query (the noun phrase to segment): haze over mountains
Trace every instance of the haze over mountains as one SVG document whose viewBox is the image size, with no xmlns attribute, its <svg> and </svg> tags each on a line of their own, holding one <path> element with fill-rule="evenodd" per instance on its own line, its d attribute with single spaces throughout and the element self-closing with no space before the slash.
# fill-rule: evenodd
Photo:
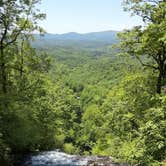
<svg viewBox="0 0 166 166">
<path fill-rule="evenodd" d="M 36 37 L 35 45 L 38 46 L 45 46 L 49 45 L 54 46 L 63 46 L 82 47 L 99 47 L 112 44 L 118 42 L 116 36 L 118 32 L 119 31 L 104 31 L 100 32 L 95 32 L 80 34 L 81 33 L 72 32 L 61 34 L 53 34 L 47 33 L 43 36 L 35 35 Z"/>
</svg>

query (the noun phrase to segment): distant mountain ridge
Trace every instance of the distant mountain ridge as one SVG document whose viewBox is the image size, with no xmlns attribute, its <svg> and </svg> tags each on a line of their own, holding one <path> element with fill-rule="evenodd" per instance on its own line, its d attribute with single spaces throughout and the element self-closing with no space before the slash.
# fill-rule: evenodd
<svg viewBox="0 0 166 166">
<path fill-rule="evenodd" d="M 80 33 L 72 32 L 61 34 L 56 34 L 46 33 L 44 36 L 44 38 L 56 39 L 67 40 L 93 40 L 108 41 L 108 43 L 111 39 L 115 39 L 118 32 L 119 31 L 103 31 L 101 32 L 96 32 L 84 33 Z"/>
<path fill-rule="evenodd" d="M 59 46 L 57 45 L 64 46 L 71 46 L 88 47 L 95 47 L 112 44 L 117 42 L 118 41 L 116 38 L 118 31 L 101 31 L 103 32 L 99 32 L 81 33 L 72 32 L 61 34 L 55 34 L 47 33 L 43 36 L 37 35 L 35 35 L 36 40 L 35 44 L 40 45 L 44 45 L 42 44 L 49 45 L 54 45 Z"/>
</svg>

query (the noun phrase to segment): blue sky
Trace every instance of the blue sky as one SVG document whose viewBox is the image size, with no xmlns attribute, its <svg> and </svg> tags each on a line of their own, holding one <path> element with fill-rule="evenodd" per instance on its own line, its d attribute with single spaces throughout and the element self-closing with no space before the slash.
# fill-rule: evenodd
<svg viewBox="0 0 166 166">
<path fill-rule="evenodd" d="M 47 14 L 47 20 L 43 21 L 40 23 L 45 29 L 48 33 L 60 33 L 75 32 L 82 33 L 102 31 L 109 30 L 121 30 L 126 28 L 130 28 L 141 23 L 140 19 L 136 17 L 130 17 L 129 13 L 123 11 L 121 4 L 123 0 L 42 0 L 42 4 L 40 6 L 41 11 Z"/>
</svg>

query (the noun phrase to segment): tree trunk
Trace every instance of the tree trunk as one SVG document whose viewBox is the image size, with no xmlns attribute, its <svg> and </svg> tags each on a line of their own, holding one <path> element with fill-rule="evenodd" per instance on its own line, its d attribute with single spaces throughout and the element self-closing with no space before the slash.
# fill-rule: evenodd
<svg viewBox="0 0 166 166">
<path fill-rule="evenodd" d="M 7 81 L 6 68 L 5 63 L 4 52 L 3 47 L 0 47 L 0 74 L 1 88 L 0 90 L 2 94 L 2 101 L 0 103 L 1 108 L 6 110 L 8 106 L 8 103 L 6 99 L 7 95 Z"/>
<path fill-rule="evenodd" d="M 7 82 L 6 73 L 5 69 L 6 71 L 5 67 L 5 63 L 4 54 L 3 47 L 0 48 L 1 50 L 0 54 L 1 53 L 0 61 L 1 61 L 0 65 L 1 75 L 1 81 L 2 85 L 1 86 L 3 87 L 1 87 L 3 95 L 6 95 L 7 91 Z"/>
<path fill-rule="evenodd" d="M 160 70 L 159 72 L 157 84 L 157 93 L 160 94 L 161 94 L 161 90 L 162 82 L 162 74 Z"/>
</svg>

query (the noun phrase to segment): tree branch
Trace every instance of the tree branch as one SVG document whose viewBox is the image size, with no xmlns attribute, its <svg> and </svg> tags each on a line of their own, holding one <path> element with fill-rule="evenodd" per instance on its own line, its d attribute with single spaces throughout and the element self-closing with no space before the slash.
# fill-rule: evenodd
<svg viewBox="0 0 166 166">
<path fill-rule="evenodd" d="M 145 64 L 139 57 L 135 55 L 136 58 L 141 64 L 143 66 L 155 69 L 156 70 L 160 69 L 159 68 L 151 65 L 149 64 Z"/>
</svg>

